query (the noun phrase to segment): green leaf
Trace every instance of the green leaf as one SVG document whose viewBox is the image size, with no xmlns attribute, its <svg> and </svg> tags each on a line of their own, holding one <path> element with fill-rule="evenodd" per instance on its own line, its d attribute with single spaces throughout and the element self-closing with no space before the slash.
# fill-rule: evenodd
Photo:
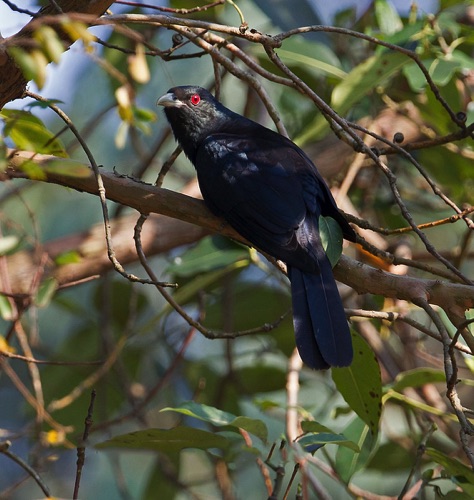
<svg viewBox="0 0 474 500">
<path fill-rule="evenodd" d="M 58 284 L 55 278 L 46 278 L 40 285 L 38 291 L 34 300 L 35 305 L 38 307 L 43 308 L 49 305 L 58 287 Z"/>
<path fill-rule="evenodd" d="M 248 366 L 244 366 L 239 368 L 235 368 L 235 373 L 238 378 L 238 383 L 241 388 L 243 393 L 248 394 L 252 394 L 276 391 L 284 387 L 286 379 L 286 374 L 285 367 L 275 363 L 276 366 L 253 361 L 252 359 L 252 364 Z"/>
<path fill-rule="evenodd" d="M 378 431 L 378 426 L 381 414 L 382 396 L 382 387 L 380 369 L 376 358 L 373 352 L 367 343 L 358 335 L 352 332 L 352 337 L 354 352 L 354 359 L 351 366 L 343 368 L 332 368 L 332 376 L 337 388 L 350 407 L 369 427 L 373 435 L 376 436 Z"/>
<path fill-rule="evenodd" d="M 295 52 L 288 51 L 283 49 L 279 49 L 278 54 L 281 58 L 284 61 L 288 64 L 292 62 L 302 64 L 305 66 L 312 68 L 336 77 L 339 79 L 343 79 L 347 74 L 341 69 L 335 66 L 328 64 L 323 61 L 309 57 L 299 53 Z"/>
<path fill-rule="evenodd" d="M 133 112 L 136 119 L 142 122 L 154 122 L 157 120 L 157 116 L 155 112 L 147 108 L 132 107 Z"/>
<path fill-rule="evenodd" d="M 426 448 L 425 454 L 431 458 L 437 463 L 443 466 L 445 469 L 452 477 L 453 482 L 462 488 L 464 492 L 469 494 L 474 498 L 474 471 L 455 458 L 448 457 L 444 453 L 432 448 Z"/>
<path fill-rule="evenodd" d="M 17 46 L 12 46 L 7 49 L 9 54 L 21 70 L 26 80 L 33 80 L 37 85 L 40 90 L 43 87 L 46 79 L 46 67 L 49 61 L 43 53 L 38 50 L 27 51 Z"/>
<path fill-rule="evenodd" d="M 412 450 L 405 448 L 395 441 L 388 441 L 377 447 L 375 452 L 371 455 L 367 468 L 375 471 L 379 471 L 388 474 L 393 473 L 395 471 L 405 471 L 411 468 L 413 464 L 413 455 Z"/>
<path fill-rule="evenodd" d="M 8 166 L 7 155 L 7 149 L 3 136 L 0 135 L 0 172 L 4 172 Z"/>
<path fill-rule="evenodd" d="M 264 442 L 266 442 L 268 435 L 268 430 L 266 424 L 261 420 L 243 416 L 237 416 L 229 425 L 236 428 L 244 430 L 260 439 Z"/>
<path fill-rule="evenodd" d="M 331 106 L 341 115 L 345 115 L 351 109 L 353 105 L 360 103 L 363 97 L 373 92 L 378 86 L 385 85 L 390 81 L 391 77 L 407 64 L 410 60 L 398 52 L 385 50 L 379 52 L 375 55 L 367 59 L 356 67 L 337 84 L 333 90 L 331 100 Z M 303 131 L 295 138 L 295 142 L 301 146 L 307 142 L 321 135 L 328 127 L 327 122 L 323 116 L 317 114 L 314 120 L 306 125 Z"/>
<path fill-rule="evenodd" d="M 398 374 L 391 388 L 396 391 L 401 392 L 407 388 L 415 388 L 420 387 L 429 383 L 444 382 L 446 381 L 446 377 L 444 371 L 430 368 L 418 368 Z"/>
<path fill-rule="evenodd" d="M 341 64 L 337 56 L 331 51 L 327 45 L 318 42 L 305 40 L 303 37 L 293 37 L 285 41 L 282 48 L 277 49 L 278 55 L 287 65 L 291 66 L 298 65 L 302 66 L 306 69 L 313 69 L 320 73 L 322 73 L 336 77 L 338 79 L 344 79 L 348 74 L 341 68 Z"/>
<path fill-rule="evenodd" d="M 182 404 L 181 406 L 173 408 L 169 407 L 161 409 L 160 412 L 170 411 L 179 413 L 196 418 L 217 426 L 229 425 L 237 417 L 232 414 L 207 405 L 197 403 L 190 401 Z"/>
<path fill-rule="evenodd" d="M 304 446 L 309 446 L 317 444 L 327 444 L 332 443 L 347 447 L 356 452 L 360 452 L 359 446 L 355 443 L 347 439 L 343 434 L 337 433 L 316 421 L 301 421 L 301 427 L 304 432 L 309 434 L 297 441 Z M 308 440 L 302 440 L 308 436 Z"/>
<path fill-rule="evenodd" d="M 281 404 L 273 400 L 269 399 L 256 398 L 253 402 L 257 408 L 258 407 L 262 412 L 264 412 L 276 409 L 281 409 L 283 408 L 283 404 Z"/>
<path fill-rule="evenodd" d="M 418 92 L 422 91 L 425 87 L 427 83 L 425 77 L 423 73 L 419 67 L 415 62 L 408 62 L 403 68 L 403 73 L 407 80 L 410 87 L 414 92 Z M 421 62 L 427 64 L 426 60 Z"/>
<path fill-rule="evenodd" d="M 82 258 L 78 251 L 74 250 L 64 252 L 55 257 L 54 261 L 56 265 L 61 266 L 59 265 L 64 265 L 73 263 L 77 263 L 81 262 Z"/>
<path fill-rule="evenodd" d="M 241 254 L 230 255 L 231 254 L 223 255 L 221 261 L 218 256 L 211 265 L 218 264 L 217 269 L 210 269 L 209 271 L 192 273 L 187 277 L 187 273 L 191 271 L 193 264 L 187 260 L 183 267 L 184 275 L 180 277 L 185 280 L 190 277 L 184 284 L 180 282 L 180 287 L 173 292 L 173 299 L 180 304 L 183 305 L 195 299 L 198 294 L 204 290 L 209 291 L 222 285 L 223 280 L 228 281 L 233 274 L 247 267 L 251 264 L 249 253 L 246 253 L 246 258 L 238 259 Z M 160 312 L 159 317 L 170 313 L 173 309 L 171 305 L 165 303 Z M 205 255 L 202 260 L 198 257 L 193 262 L 197 264 L 197 269 L 206 268 Z M 230 263 L 224 267 L 219 266 L 226 261 L 229 259 Z M 209 318 L 209 311 L 206 312 L 206 322 Z M 177 277 L 181 274 L 181 269 Z"/>
<path fill-rule="evenodd" d="M 285 289 L 269 285 L 265 282 L 243 281 L 236 282 L 232 288 L 231 299 L 233 304 L 231 309 L 225 307 L 225 298 L 219 293 L 215 294 L 215 300 L 210 301 L 206 311 L 205 325 L 211 329 L 222 329 L 231 322 L 233 330 L 242 330 L 259 326 L 276 320 L 291 307 L 291 298 Z M 292 331 L 291 316 L 288 315 L 278 328 L 272 331 L 270 336 L 284 349 L 289 347 L 289 353 L 294 347 L 293 334 L 284 329 L 284 325 Z"/>
<path fill-rule="evenodd" d="M 218 434 L 194 428 L 183 426 L 179 426 L 171 429 L 152 429 L 142 430 L 120 435 L 96 445 L 96 448 L 102 449 L 107 448 L 123 448 L 145 450 L 151 450 L 174 454 L 188 448 L 195 448 L 205 450 L 212 448 L 227 449 L 231 442 L 226 438 Z"/>
<path fill-rule="evenodd" d="M 453 490 L 452 490 L 443 495 L 442 499 L 445 500 L 472 500 L 472 495 L 464 493 L 459 491 Z"/>
<path fill-rule="evenodd" d="M 445 86 L 451 79 L 456 71 L 461 68 L 460 63 L 455 60 L 442 58 L 434 60 L 429 69 L 429 72 L 435 84 L 441 86 Z"/>
<path fill-rule="evenodd" d="M 443 87 L 447 85 L 455 73 L 463 67 L 462 63 L 457 59 L 449 58 L 432 58 L 430 59 L 424 59 L 423 62 L 435 84 Z M 410 62 L 403 68 L 403 72 L 411 88 L 414 92 L 420 92 L 428 85 L 425 77 L 418 65 L 414 62 Z"/>
<path fill-rule="evenodd" d="M 46 180 L 47 177 L 45 172 L 38 163 L 30 159 L 21 159 L 21 163 L 18 167 L 29 179 L 36 180 Z"/>
<path fill-rule="evenodd" d="M 143 494 L 140 497 L 141 500 L 153 500 L 157 498 L 157 492 L 159 491 L 161 499 L 177 499 L 182 486 L 174 479 L 180 477 L 181 463 L 179 454 L 174 454 L 168 453 L 166 456 L 158 455 L 153 465 L 147 475 L 147 479 Z"/>
<path fill-rule="evenodd" d="M 218 236 L 205 237 L 195 246 L 176 259 L 174 263 L 168 267 L 167 272 L 179 277 L 188 277 L 199 273 L 203 273 L 228 266 L 238 260 L 249 259 L 249 249 L 226 238 Z"/>
<path fill-rule="evenodd" d="M 344 431 L 344 437 L 357 445 L 360 451 L 355 451 L 347 447 L 338 447 L 336 454 L 335 468 L 343 481 L 347 484 L 353 475 L 367 464 L 371 457 L 371 455 L 376 443 L 376 438 L 371 432 L 368 426 L 360 418 L 356 417 Z"/>
<path fill-rule="evenodd" d="M 343 236 L 342 229 L 335 219 L 331 217 L 327 217 L 319 216 L 319 230 L 323 247 L 330 262 L 332 267 L 336 265 L 342 253 Z"/>
<path fill-rule="evenodd" d="M 98 313 L 102 313 L 104 306 L 104 293 L 108 297 L 109 305 L 110 321 L 117 325 L 121 332 L 124 325 L 130 321 L 130 317 L 136 318 L 137 314 L 139 318 L 141 313 L 146 311 L 149 304 L 149 298 L 142 288 L 138 288 L 131 282 L 124 280 L 116 280 L 109 284 L 102 282 L 94 289 L 93 304 Z"/>
<path fill-rule="evenodd" d="M 55 30 L 49 26 L 45 25 L 41 25 L 34 33 L 34 37 L 39 43 L 48 60 L 52 62 L 58 63 L 59 62 L 64 51 L 64 47 Z"/>
<path fill-rule="evenodd" d="M 3 256 L 11 252 L 17 248 L 20 243 L 20 241 L 18 237 L 13 235 L 9 235 L 1 237 L 0 238 L 0 256 Z"/>
<path fill-rule="evenodd" d="M 360 452 L 359 446 L 355 443 L 349 440 L 344 436 L 340 434 L 328 433 L 309 433 L 304 436 L 297 441 L 303 448 L 308 449 L 314 448 L 316 444 L 317 445 L 335 444 L 346 447 L 357 453 Z"/>
<path fill-rule="evenodd" d="M 439 416 L 452 421 L 457 421 L 457 420 L 454 414 L 445 411 L 434 406 L 431 406 L 417 399 L 413 399 L 409 397 L 404 394 L 388 389 L 383 397 L 386 402 L 389 399 L 395 400 L 391 402 L 398 402 L 410 408 L 428 413 Z"/>
<path fill-rule="evenodd" d="M 375 9 L 375 15 L 380 29 L 382 33 L 389 35 L 396 33 L 403 28 L 403 24 L 398 13 L 394 7 L 393 7 L 392 3 L 386 0 L 376 0 L 374 5 Z"/>
<path fill-rule="evenodd" d="M 217 284 L 222 282 L 222 279 L 228 276 L 232 271 L 241 267 L 245 267 L 251 262 L 247 261 L 246 262 L 234 263 L 227 267 L 218 269 L 201 274 L 199 274 L 184 285 L 180 285 L 178 289 L 172 294 L 175 301 L 182 305 L 185 304 L 195 298 L 197 294 L 203 290 L 208 290 Z M 174 309 L 168 304 L 163 307 L 160 315 L 167 314 Z"/>
<path fill-rule="evenodd" d="M 383 51 L 371 57 L 353 69 L 344 80 L 335 87 L 332 94 L 331 105 L 338 113 L 344 115 L 354 104 L 359 102 L 363 97 L 370 93 L 378 86 L 386 82 L 409 61 L 406 56 L 394 51 Z"/>
<path fill-rule="evenodd" d="M 474 69 L 474 62 L 473 58 L 468 55 L 460 50 L 454 50 L 450 55 L 450 60 L 455 61 L 459 63 L 460 68 L 468 70 L 470 70 Z M 474 42 L 474 35 L 473 37 L 473 44 Z"/>
<path fill-rule="evenodd" d="M 3 109 L 0 113 L 0 117 L 5 121 L 4 135 L 10 137 L 18 149 L 26 150 L 44 154 L 50 154 L 62 157 L 68 157 L 64 145 L 51 131 L 49 131 L 41 120 L 29 112 L 20 110 Z"/>
<path fill-rule="evenodd" d="M 46 161 L 42 163 L 43 170 L 48 173 L 78 178 L 87 178 L 92 175 L 92 171 L 90 167 L 86 164 L 81 163 L 75 160 L 69 159 L 64 159 L 51 159 Z"/>
<path fill-rule="evenodd" d="M 49 105 L 58 104 L 62 104 L 63 102 L 62 100 L 56 99 L 44 99 L 46 100 L 38 101 L 34 101 L 29 103 L 25 105 L 25 108 L 31 109 L 36 108 L 47 109 L 51 106 Z"/>
<path fill-rule="evenodd" d="M 321 433 L 331 433 L 335 434 L 332 430 L 316 421 L 303 421 L 301 422 L 301 426 L 302 430 L 306 433 L 308 432 Z"/>
<path fill-rule="evenodd" d="M 6 321 L 10 321 L 14 318 L 13 309 L 9 299 L 3 295 L 0 294 L 0 317 L 4 319 Z"/>
<path fill-rule="evenodd" d="M 425 26 L 425 20 L 418 20 L 412 24 L 408 24 L 398 31 L 389 35 L 385 34 L 382 38 L 384 41 L 392 44 L 397 45 L 403 46 L 420 38 L 420 33 L 422 33 Z"/>
<path fill-rule="evenodd" d="M 267 438 L 268 433 L 266 425 L 260 420 L 241 416 L 237 416 L 210 406 L 189 401 L 184 403 L 180 407 L 162 409 L 161 411 L 172 411 L 196 418 L 216 426 L 229 426 L 243 429 L 265 441 Z"/>
</svg>

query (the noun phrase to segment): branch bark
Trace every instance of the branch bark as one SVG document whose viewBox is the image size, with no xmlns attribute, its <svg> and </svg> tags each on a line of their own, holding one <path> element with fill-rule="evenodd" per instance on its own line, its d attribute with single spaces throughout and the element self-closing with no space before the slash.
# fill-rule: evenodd
<svg viewBox="0 0 474 500">
<path fill-rule="evenodd" d="M 248 243 L 220 218 L 214 216 L 206 207 L 203 201 L 175 192 L 140 182 L 106 171 L 101 172 L 108 199 L 135 209 L 139 212 L 147 214 L 153 213 L 172 218 L 188 224 L 181 226 L 177 220 L 171 221 L 163 217 L 157 220 L 155 229 L 147 236 L 145 245 L 151 245 L 149 240 L 162 239 L 177 228 L 179 244 L 192 242 L 208 233 L 218 233 L 244 243 Z M 455 313 L 460 316 L 465 309 L 474 307 L 474 287 L 432 279 L 425 279 L 392 274 L 372 267 L 343 255 L 334 271 L 336 279 L 350 286 L 359 293 L 368 293 L 405 300 L 415 303 L 421 299 Z M 27 178 L 20 166 L 27 160 L 33 161 L 41 168 L 56 157 L 17 151 L 11 154 L 8 168 L 2 177 L 10 179 Z M 55 173 L 45 173 L 44 181 L 97 195 L 98 190 L 92 171 L 88 177 L 73 177 Z M 102 266 L 90 267 L 90 273 L 95 274 L 110 269 L 110 265 L 106 260 L 106 253 L 104 244 Z M 191 232 L 186 240 L 182 234 L 192 230 L 189 224 L 198 225 L 201 229 L 197 232 Z M 125 244 L 127 259 L 133 259 L 133 250 Z M 166 245 L 152 247 L 155 251 L 165 251 L 172 246 Z M 82 273 L 72 274 L 76 280 L 78 276 L 86 277 L 87 265 Z M 68 278 L 65 271 L 61 278 L 61 283 L 66 283 Z M 13 263 L 15 256 L 10 256 L 8 262 Z"/>
<path fill-rule="evenodd" d="M 46 242 L 38 251 L 21 251 L 7 257 L 6 264 L 11 293 L 28 296 L 34 291 L 35 277 L 39 271 L 44 278 L 51 277 L 55 279 L 59 287 L 65 286 L 97 277 L 112 269 L 112 265 L 107 255 L 103 223 L 94 225 L 89 231 Z M 152 215 L 147 221 L 142 233 L 142 244 L 144 252 L 149 256 L 167 252 L 180 246 L 194 243 L 209 233 L 204 228 L 161 215 Z M 136 262 L 137 258 L 133 236 L 133 230 L 138 216 L 128 215 L 111 221 L 114 248 L 118 260 L 124 265 Z M 61 265 L 56 263 L 56 258 L 67 252 L 75 251 L 79 259 L 75 262 Z M 0 293 L 5 287 L 0 275 Z"/>
</svg>

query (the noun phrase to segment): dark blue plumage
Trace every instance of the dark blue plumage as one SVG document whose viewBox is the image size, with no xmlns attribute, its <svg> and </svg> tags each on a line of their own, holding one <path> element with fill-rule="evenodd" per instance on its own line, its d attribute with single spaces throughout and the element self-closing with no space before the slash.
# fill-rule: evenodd
<svg viewBox="0 0 474 500">
<path fill-rule="evenodd" d="M 288 139 L 226 108 L 204 89 L 193 86 L 172 88 L 156 102 L 164 106 L 166 115 L 175 136 L 187 156 L 195 166 L 203 198 L 213 213 L 225 218 L 230 225 L 257 247 L 287 264 L 291 287 L 296 344 L 303 361 L 312 368 L 325 369 L 331 366 L 348 366 L 352 360 L 352 342 L 343 307 L 332 272 L 331 266 L 321 244 L 318 226 L 319 215 L 331 216 L 339 223 L 346 239 L 355 241 L 355 232 L 339 212 L 329 189 L 312 162 L 301 149 Z"/>
</svg>

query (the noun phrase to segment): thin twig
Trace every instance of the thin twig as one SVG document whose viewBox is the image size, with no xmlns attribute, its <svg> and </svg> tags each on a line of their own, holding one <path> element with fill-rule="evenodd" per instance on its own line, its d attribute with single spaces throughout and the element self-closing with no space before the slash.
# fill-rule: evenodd
<svg viewBox="0 0 474 500">
<path fill-rule="evenodd" d="M 438 329 L 443 340 L 444 367 L 447 381 L 447 390 L 446 395 L 461 426 L 460 435 L 461 444 L 466 455 L 471 462 L 471 466 L 474 470 L 474 453 L 469 444 L 468 436 L 474 436 L 474 425 L 470 422 L 465 413 L 456 388 L 457 382 L 457 374 L 458 368 L 456 359 L 452 347 L 453 340 L 450 337 L 440 317 L 428 303 L 425 299 L 420 299 L 413 302 L 423 308 Z M 462 332 L 462 329 L 457 330 Z"/>
<path fill-rule="evenodd" d="M 158 177 L 155 183 L 156 187 L 161 187 L 164 181 L 164 179 L 166 175 L 180 154 L 181 154 L 182 150 L 180 146 L 177 146 L 173 152 L 162 166 L 159 173 Z"/>
<path fill-rule="evenodd" d="M 169 381 L 172 375 L 181 362 L 187 349 L 195 335 L 195 328 L 190 328 L 172 362 L 165 372 L 160 378 L 158 382 L 150 389 L 145 397 L 130 411 L 120 416 L 108 421 L 100 423 L 94 427 L 94 431 L 110 428 L 112 425 L 116 425 L 138 416 L 146 407 L 166 385 Z"/>
<path fill-rule="evenodd" d="M 252 335 L 263 332 L 268 332 L 274 329 L 284 320 L 288 313 L 283 314 L 274 323 L 267 323 L 259 327 L 243 330 L 231 332 L 215 332 L 206 328 L 198 321 L 192 318 L 175 300 L 163 287 L 159 285 L 154 272 L 149 265 L 141 245 L 141 231 L 144 223 L 148 216 L 142 214 L 138 220 L 135 229 L 134 238 L 136 243 L 136 247 L 140 262 L 152 280 L 156 282 L 155 285 L 158 290 L 165 299 L 178 314 L 191 326 L 195 328 L 207 338 L 212 339 L 231 339 L 244 336 Z"/>
<path fill-rule="evenodd" d="M 6 351 L 0 349 L 0 356 L 9 357 L 7 358 L 14 359 L 24 361 L 30 363 L 45 365 L 68 366 L 79 366 L 98 365 L 104 362 L 100 360 L 96 361 L 62 361 L 40 360 L 32 357 L 24 356 L 16 354 Z"/>
<path fill-rule="evenodd" d="M 90 399 L 90 403 L 88 408 L 87 415 L 84 422 L 84 430 L 82 438 L 79 445 L 77 447 L 77 462 L 75 483 L 74 488 L 73 495 L 73 499 L 77 499 L 79 491 L 80 483 L 82 475 L 82 471 L 85 463 L 85 445 L 87 441 L 93 422 L 92 416 L 93 414 L 94 406 L 96 395 L 96 391 L 92 389 Z"/>
<path fill-rule="evenodd" d="M 374 311 L 359 309 L 344 309 L 347 316 L 353 319 L 358 317 L 367 318 L 380 319 L 391 322 L 400 321 L 405 323 L 411 326 L 430 337 L 442 343 L 443 341 L 442 337 L 437 333 L 431 330 L 421 323 L 399 312 L 387 311 Z M 452 344 L 452 348 L 469 355 L 474 355 L 468 347 L 461 343 L 453 340 Z"/>
<path fill-rule="evenodd" d="M 53 419 L 49 413 L 43 407 L 41 411 L 38 407 L 38 404 L 35 398 L 21 380 L 15 371 L 11 368 L 6 360 L 0 357 L 0 367 L 3 371 L 10 379 L 12 383 L 21 394 L 27 403 L 29 404 L 38 412 L 42 411 L 44 420 L 47 423 L 54 429 L 58 431 L 59 433 L 64 434 L 71 431 L 72 427 L 67 427 L 62 425 Z M 72 443 L 66 440 L 65 444 L 72 447 Z"/>
<path fill-rule="evenodd" d="M 462 210 L 451 200 L 444 194 L 431 178 L 426 171 L 416 159 L 408 152 L 406 148 L 400 146 L 378 134 L 363 127 L 355 123 L 351 123 L 350 126 L 356 130 L 361 131 L 379 141 L 389 145 L 399 154 L 412 163 L 417 169 L 429 185 L 435 195 L 439 197 L 458 214 L 462 214 Z M 474 227 L 473 222 L 466 219 L 466 221 L 473 229 Z M 376 155 L 381 156 L 380 150 L 378 150 Z"/>
<path fill-rule="evenodd" d="M 48 406 L 48 411 L 53 412 L 64 408 L 68 406 L 83 394 L 83 392 L 92 387 L 103 377 L 109 372 L 111 368 L 116 362 L 120 354 L 124 348 L 128 339 L 127 335 L 123 335 L 119 339 L 111 352 L 102 365 L 93 373 L 83 380 L 72 389 L 70 393 L 62 397 L 62 398 L 51 401 Z"/>
<path fill-rule="evenodd" d="M 9 0 L 2 0 L 12 11 L 24 14 L 26 14 L 34 18 L 38 17 L 39 15 L 38 13 L 27 10 L 28 9 L 23 9 L 19 7 L 15 4 Z"/>
<path fill-rule="evenodd" d="M 394 235 L 405 234 L 413 231 L 412 226 L 407 226 L 393 229 L 373 226 L 369 221 L 359 218 L 349 214 L 345 214 L 347 218 L 351 219 L 354 222 L 360 227 L 364 229 L 369 229 L 377 233 L 385 235 Z M 447 224 L 452 224 L 466 217 L 474 212 L 474 207 L 472 206 L 463 210 L 459 213 L 457 213 L 445 218 L 420 224 L 417 227 L 421 230 L 436 227 Z"/>
<path fill-rule="evenodd" d="M 214 2 L 210 3 L 206 5 L 195 7 L 187 9 L 183 8 L 173 8 L 144 3 L 122 0 L 116 0 L 115 3 L 140 8 L 147 8 L 157 10 L 163 12 L 169 12 L 177 14 L 186 15 L 197 12 L 202 12 L 217 6 L 224 4 L 227 0 L 218 0 Z"/>
<path fill-rule="evenodd" d="M 37 418 L 36 416 L 38 427 L 43 423 L 45 407 L 44 409 L 44 397 L 40 373 L 38 367 L 35 363 L 27 362 L 28 371 L 29 371 L 35 395 L 36 403 L 35 407 L 37 412 Z M 15 328 L 16 336 L 24 352 L 28 358 L 33 358 L 33 354 L 26 333 L 23 328 L 23 326 L 19 318 L 15 322 Z"/>
<path fill-rule="evenodd" d="M 417 451 L 414 463 L 412 467 L 405 483 L 398 497 L 398 500 L 403 500 L 410 488 L 410 484 L 414 476 L 417 472 L 421 464 L 422 459 L 426 449 L 426 446 L 433 433 L 437 430 L 436 424 L 432 423 L 428 430 L 425 433 L 417 447 Z"/>
<path fill-rule="evenodd" d="M 112 242 L 111 227 L 108 212 L 106 193 L 103 181 L 99 171 L 99 167 L 90 149 L 71 120 L 60 108 L 43 97 L 28 91 L 24 94 L 39 101 L 48 103 L 48 107 L 54 111 L 68 126 L 77 139 L 84 151 L 89 161 L 95 176 L 98 188 L 98 194 L 101 204 L 104 222 L 105 234 L 107 246 L 107 252 L 109 259 L 112 263 L 116 271 L 130 281 L 146 284 L 157 284 L 150 280 L 140 278 L 132 274 L 127 273 L 116 257 Z M 160 282 L 159 285 L 165 287 L 175 287 L 176 284 L 164 282 Z"/>
<path fill-rule="evenodd" d="M 8 440 L 0 443 L 0 452 L 9 458 L 16 463 L 26 471 L 36 482 L 43 492 L 45 494 L 46 498 L 50 498 L 51 496 L 49 489 L 39 474 L 29 465 L 17 455 L 9 450 L 11 444 Z"/>
</svg>

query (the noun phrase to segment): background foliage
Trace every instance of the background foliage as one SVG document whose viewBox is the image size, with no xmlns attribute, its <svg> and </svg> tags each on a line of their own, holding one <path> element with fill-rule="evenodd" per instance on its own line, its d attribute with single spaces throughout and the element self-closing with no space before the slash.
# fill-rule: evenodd
<svg viewBox="0 0 474 500">
<path fill-rule="evenodd" d="M 443 0 L 432 13 L 416 7 L 399 13 L 388 0 L 375 0 L 365 11 L 343 10 L 325 27 L 306 1 L 288 11 L 288 2 L 222 1 L 212 3 L 171 1 L 168 7 L 147 8 L 133 2 L 101 2 L 92 9 L 87 1 L 52 2 L 17 35 L 4 39 L 0 85 L 2 136 L 0 140 L 1 179 L 0 298 L 0 495 L 4 498 L 38 498 L 41 494 L 67 498 L 255 498 L 473 498 L 472 404 L 472 257 L 474 37 L 472 29 L 474 10 L 467 0 Z M 159 188 L 196 195 L 194 171 L 183 155 L 178 155 L 166 122 L 153 103 L 171 86 L 191 83 L 211 88 L 227 106 L 288 135 L 304 147 L 334 188 L 339 204 L 359 230 L 360 245 L 347 247 L 335 271 L 351 322 L 356 355 L 352 367 L 321 373 L 305 369 L 295 353 L 288 284 L 281 270 L 252 249 L 221 235 L 238 236 L 209 214 L 201 204 Z M 112 230 L 111 245 L 125 269 L 118 274 L 107 257 L 103 218 L 108 213 Z M 107 186 L 101 207 L 91 166 Z M 25 26 L 30 18 L 24 7 L 5 2 L 12 11 L 23 13 Z M 157 212 L 145 222 L 138 213 Z"/>
</svg>

